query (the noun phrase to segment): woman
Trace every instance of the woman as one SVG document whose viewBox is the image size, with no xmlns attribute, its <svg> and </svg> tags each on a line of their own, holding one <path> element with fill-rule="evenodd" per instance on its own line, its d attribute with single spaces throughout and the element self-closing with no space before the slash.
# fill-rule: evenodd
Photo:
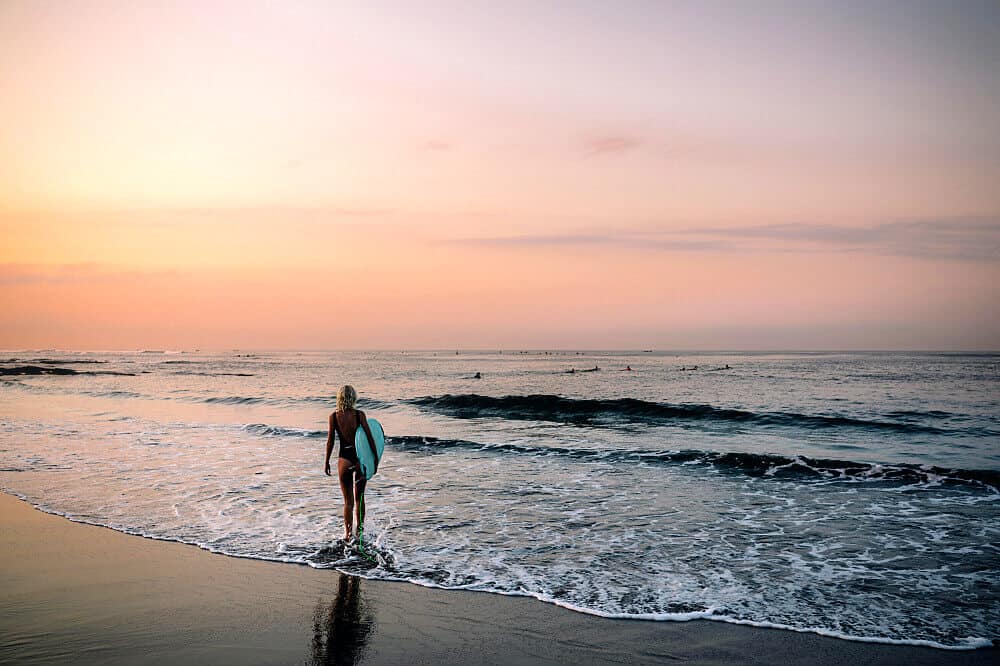
<svg viewBox="0 0 1000 666">
<path fill-rule="evenodd" d="M 363 529 L 363 504 L 362 499 L 366 484 L 366 480 L 360 465 L 355 448 L 355 436 L 359 426 L 363 428 L 370 446 L 374 441 L 365 414 L 354 407 L 357 399 L 357 393 L 351 385 L 345 385 L 337 392 L 336 409 L 329 417 L 329 432 L 326 447 L 325 474 L 331 476 L 330 459 L 334 444 L 335 434 L 339 435 L 340 443 L 338 458 L 338 477 L 344 500 L 345 541 L 351 539 L 354 535 L 352 520 L 355 510 L 357 511 L 357 522 L 359 529 Z M 376 469 L 378 458 L 376 454 Z"/>
</svg>

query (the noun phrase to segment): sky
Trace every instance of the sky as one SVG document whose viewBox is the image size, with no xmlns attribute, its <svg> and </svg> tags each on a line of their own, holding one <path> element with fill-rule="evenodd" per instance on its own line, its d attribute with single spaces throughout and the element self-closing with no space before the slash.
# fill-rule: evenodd
<svg viewBox="0 0 1000 666">
<path fill-rule="evenodd" d="M 982 2 L 419 2 L 63 2 L 4 0 L 0 13 L 0 348 L 133 349 L 516 349 L 1000 349 L 1000 3 Z"/>
</svg>

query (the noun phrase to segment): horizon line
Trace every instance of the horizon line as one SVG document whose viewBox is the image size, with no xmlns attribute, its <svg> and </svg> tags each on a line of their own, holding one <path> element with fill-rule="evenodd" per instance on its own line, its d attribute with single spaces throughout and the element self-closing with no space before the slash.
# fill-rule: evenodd
<svg viewBox="0 0 1000 666">
<path fill-rule="evenodd" d="M 300 348 L 288 347 L 258 348 L 208 348 L 182 349 L 89 349 L 46 347 L 34 348 L 0 349 L 0 353 L 44 352 L 158 354 L 168 355 L 179 354 L 240 352 L 263 353 L 323 353 L 436 352 L 455 354 L 467 353 L 516 354 L 539 352 L 569 352 L 592 353 L 607 352 L 640 354 L 649 353 L 693 353 L 716 354 L 736 353 L 749 354 L 776 353 L 891 353 L 1000 355 L 1000 348 L 931 349 L 927 348 L 657 348 L 596 348 L 574 347 L 536 347 L 516 348 L 476 347 L 414 348 L 394 347 L 360 348 Z"/>
</svg>

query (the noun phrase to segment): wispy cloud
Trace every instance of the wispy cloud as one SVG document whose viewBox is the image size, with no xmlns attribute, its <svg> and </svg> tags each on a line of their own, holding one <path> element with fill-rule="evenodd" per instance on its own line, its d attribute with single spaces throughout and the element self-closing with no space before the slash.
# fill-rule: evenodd
<svg viewBox="0 0 1000 666">
<path fill-rule="evenodd" d="M 633 150 L 639 147 L 643 142 L 635 136 L 620 134 L 605 135 L 590 137 L 584 140 L 583 145 L 584 154 L 589 157 L 607 156 L 625 153 Z"/>
<path fill-rule="evenodd" d="M 497 236 L 493 237 L 456 239 L 448 242 L 459 244 L 468 245 L 511 246 L 554 246 L 577 245 L 610 245 L 615 244 L 617 239 L 609 234 L 600 234 L 580 233 L 578 234 L 528 235 L 514 236 Z"/>
<path fill-rule="evenodd" d="M 0 287 L 45 284 L 72 284 L 102 282 L 110 282 L 143 277 L 168 277 L 177 275 L 177 271 L 169 270 L 157 271 L 126 269 L 105 264 L 89 263 L 47 265 L 6 263 L 0 265 Z"/>
<path fill-rule="evenodd" d="M 606 233 L 592 233 L 541 235 L 499 236 L 492 237 L 455 239 L 447 242 L 455 244 L 490 247 L 560 247 L 576 246 L 611 247 L 656 250 L 693 251 L 727 251 L 738 248 L 737 244 L 728 241 L 661 237 L 657 237 L 644 233 L 610 231 Z"/>
<path fill-rule="evenodd" d="M 769 241 L 803 249 L 810 247 L 827 250 L 848 251 L 895 256 L 982 261 L 1000 261 L 1000 221 L 992 219 L 964 218 L 945 219 L 898 221 L 865 226 L 846 226 L 827 224 L 786 224 L 715 228 L 693 228 L 679 232 L 719 239 L 747 239 Z"/>
<path fill-rule="evenodd" d="M 862 226 L 823 224 L 781 224 L 738 227 L 697 227 L 677 229 L 668 228 L 633 230 L 604 229 L 549 235 L 498 236 L 458 239 L 450 242 L 462 244 L 498 247 L 543 247 L 598 246 L 665 251 L 722 252 L 846 252 L 918 258 L 992 262 L 1000 260 L 1000 220 L 968 218 L 901 221 Z"/>
<path fill-rule="evenodd" d="M 121 209 L 89 212 L 90 223 L 103 223 L 118 224 L 124 221 L 131 225 L 156 226 L 170 226 L 188 224 L 222 223 L 227 222 L 242 223 L 249 219 L 268 220 L 283 223 L 295 221 L 334 222 L 358 218 L 378 218 L 390 216 L 395 213 L 395 209 L 372 206 L 284 206 L 263 205 L 259 206 L 218 206 L 160 207 Z M 88 212 L 81 212 L 77 216 L 87 216 Z"/>
<path fill-rule="evenodd" d="M 207 207 L 165 208 L 160 210 L 165 213 L 173 213 L 193 216 L 227 214 L 244 214 L 249 213 L 281 216 L 292 214 L 312 213 L 333 216 L 373 216 L 389 214 L 395 211 L 391 208 L 336 206 L 246 206 L 244 207 Z"/>
</svg>

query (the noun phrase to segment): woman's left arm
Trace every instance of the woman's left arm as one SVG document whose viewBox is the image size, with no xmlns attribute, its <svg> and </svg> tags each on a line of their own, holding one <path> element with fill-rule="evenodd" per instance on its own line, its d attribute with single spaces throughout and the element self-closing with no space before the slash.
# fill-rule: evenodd
<svg viewBox="0 0 1000 666">
<path fill-rule="evenodd" d="M 372 452 L 374 463 L 374 471 L 377 471 L 379 463 L 379 458 L 372 433 L 365 414 L 359 410 L 358 413 L 360 423 L 367 437 L 368 442 Z"/>
</svg>

